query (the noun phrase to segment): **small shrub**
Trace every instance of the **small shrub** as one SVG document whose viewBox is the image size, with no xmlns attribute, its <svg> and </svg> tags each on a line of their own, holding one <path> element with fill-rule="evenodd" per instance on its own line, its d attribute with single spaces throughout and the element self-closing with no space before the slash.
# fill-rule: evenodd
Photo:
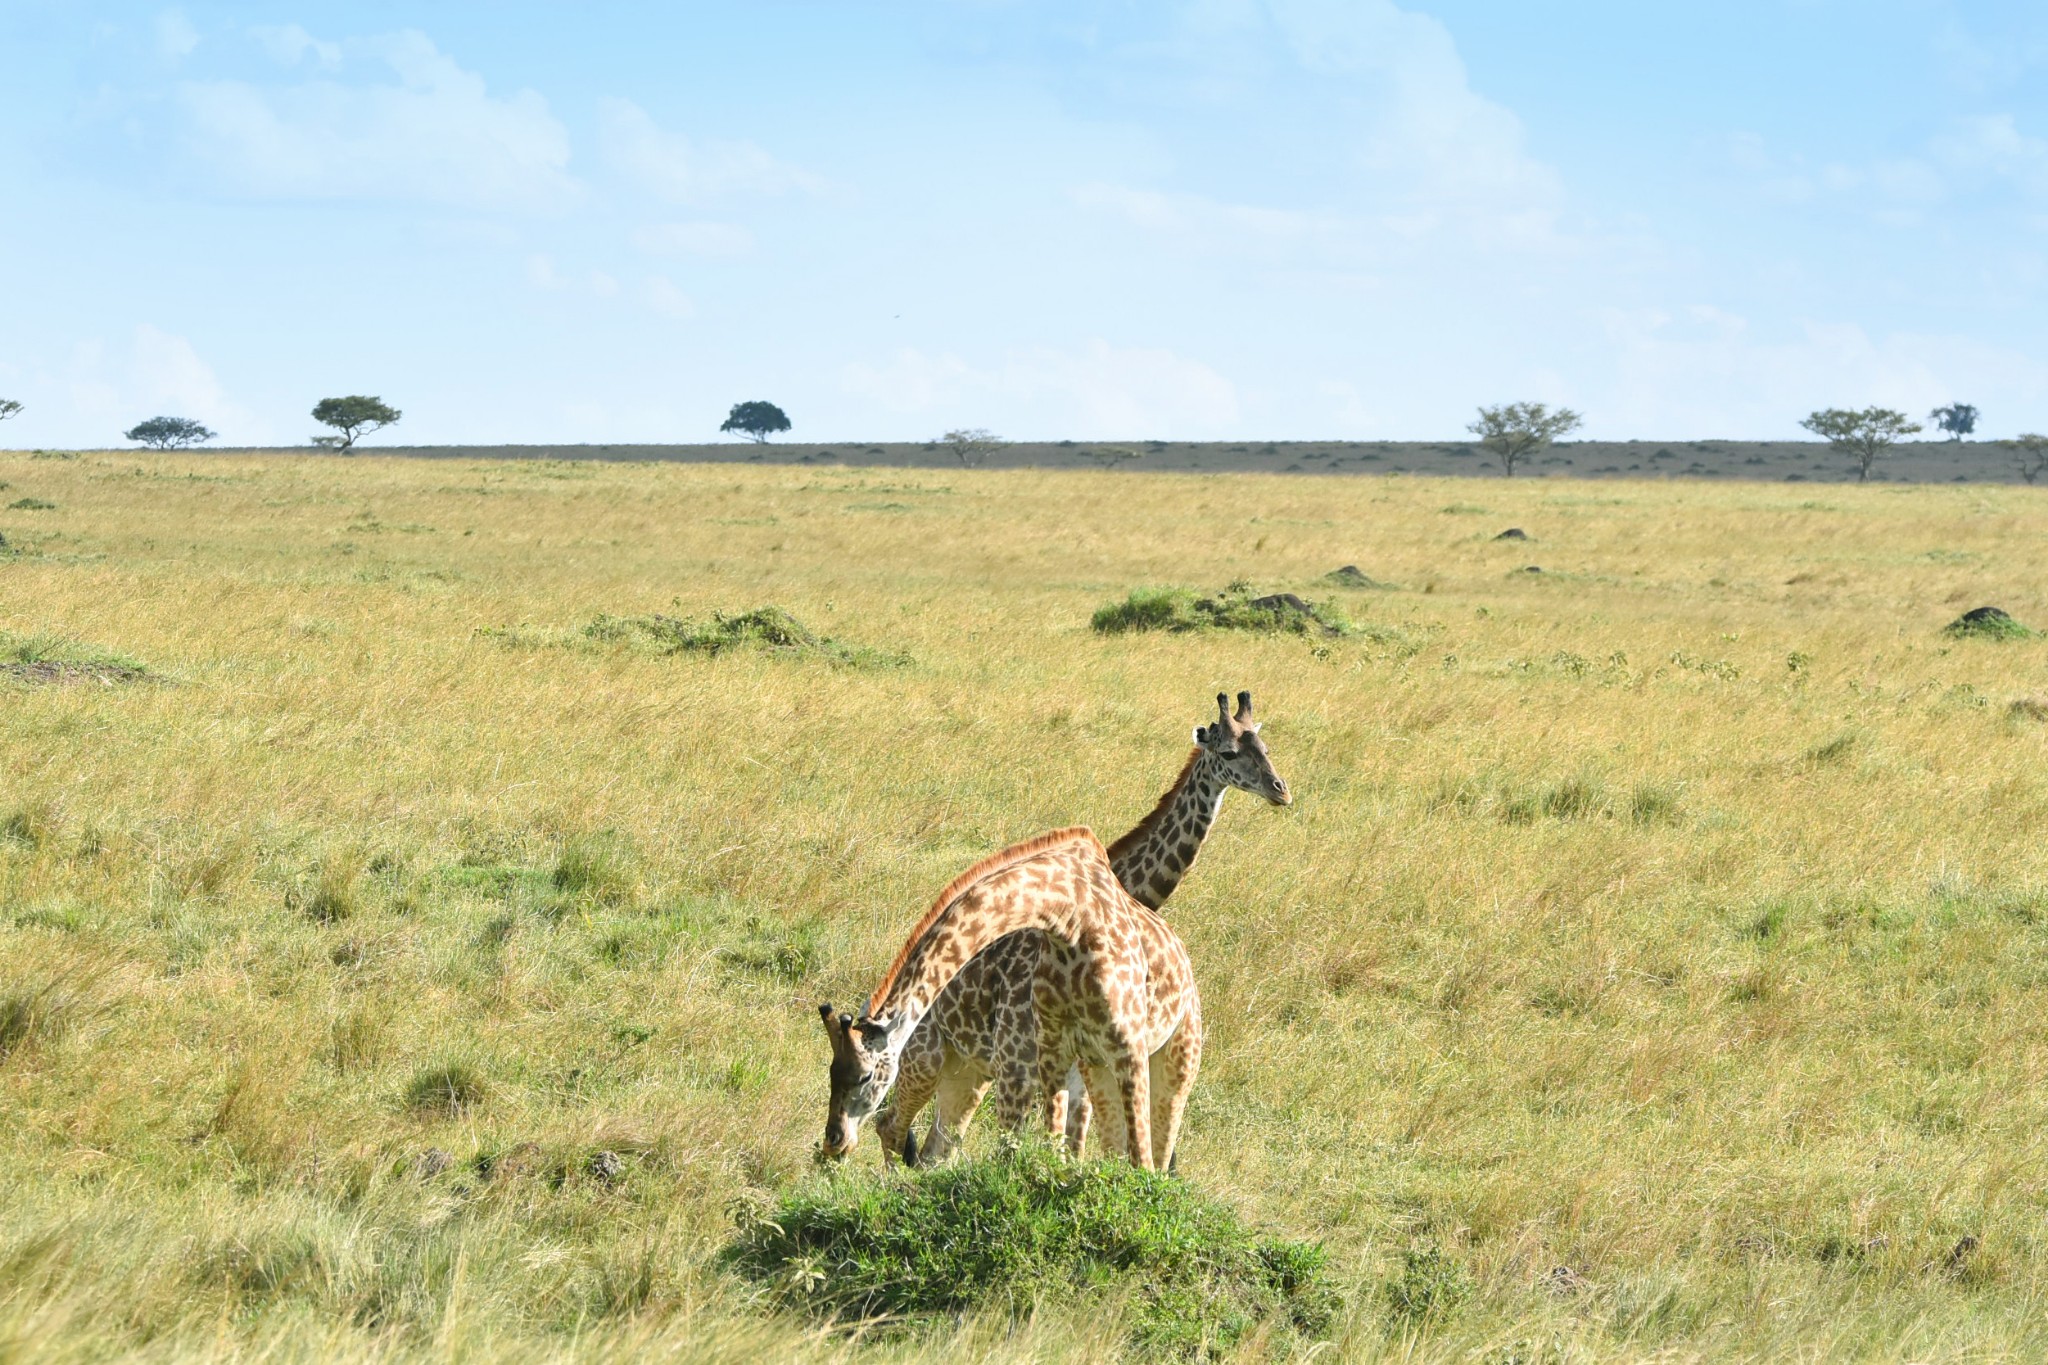
<svg viewBox="0 0 2048 1365">
<path fill-rule="evenodd" d="M 433 1064 L 419 1070 L 404 1088 L 404 1101 L 407 1108 L 418 1114 L 459 1115 L 481 1105 L 486 1098 L 487 1088 L 481 1074 L 468 1064 L 458 1061 Z"/>
<path fill-rule="evenodd" d="M 23 497 L 7 505 L 10 510 L 27 511 L 56 510 L 57 504 L 33 497 Z"/>
<path fill-rule="evenodd" d="M 311 886 L 290 888 L 286 894 L 287 908 L 303 913 L 317 923 L 336 923 L 352 917 L 361 908 L 358 886 L 363 864 L 360 852 L 349 850 L 330 855 L 324 860 Z"/>
<path fill-rule="evenodd" d="M 749 925 L 749 941 L 724 951 L 724 960 L 732 967 L 777 981 L 796 983 L 812 975 L 822 963 L 824 954 L 818 939 L 817 925 L 807 922 L 784 926 L 774 926 L 756 922 Z"/>
<path fill-rule="evenodd" d="M 1846 760 L 1858 747 L 1860 740 L 1855 733 L 1846 733 L 1806 751 L 1804 757 L 1806 762 L 1815 766 L 1830 766 Z"/>
<path fill-rule="evenodd" d="M 984 1160 L 970 1160 L 894 1179 L 851 1170 L 783 1197 L 771 1207 L 739 1213 L 739 1232 L 722 1259 L 785 1306 L 848 1325 L 914 1327 L 941 1318 L 993 1310 L 1021 1318 L 1041 1303 L 1128 1291 L 1131 1345 L 1142 1355 L 1193 1358 L 1227 1349 L 1261 1321 L 1310 1337 L 1326 1330 L 1336 1305 L 1320 1246 L 1264 1239 L 1244 1227 L 1230 1208 L 1205 1198 L 1182 1180 L 1115 1161 L 1071 1162 L 1047 1145 L 1033 1142 Z"/>
<path fill-rule="evenodd" d="M 2036 697 L 2016 699 L 2009 703 L 2007 710 L 2007 717 L 2014 722 L 2048 722 L 2048 699 Z"/>
<path fill-rule="evenodd" d="M 614 907 L 633 903 L 641 892 L 637 855 L 629 838 L 609 830 L 574 838 L 566 842 L 551 876 L 555 890 L 592 904 Z"/>
<path fill-rule="evenodd" d="M 0 822 L 0 840 L 21 844 L 33 849 L 39 849 L 54 843 L 59 834 L 59 822 L 55 807 L 48 802 L 35 802 L 16 809 Z"/>
<path fill-rule="evenodd" d="M 344 1074 L 361 1070 L 373 1064 L 379 1050 L 383 1029 L 380 1015 L 371 1010 L 359 1007 L 348 1011 L 332 1021 L 329 1028 L 327 1056 L 335 1071 Z"/>
<path fill-rule="evenodd" d="M 2034 638 L 2037 633 L 2021 624 L 2001 609 L 1993 606 L 1985 606 L 1971 610 L 1947 625 L 1943 631 L 1944 635 L 1955 639 L 2008 640 L 2022 640 Z"/>
<path fill-rule="evenodd" d="M 1381 1284 L 1381 1296 L 1392 1316 L 1412 1323 L 1440 1319 L 1472 1297 L 1473 1285 L 1469 1274 L 1459 1262 L 1433 1245 L 1419 1249 L 1411 1248 L 1404 1251 L 1399 1272 Z"/>
<path fill-rule="evenodd" d="M 36 988 L 19 986 L 0 992 L 0 1063 L 28 1047 L 60 1041 L 75 1025 L 81 1012 L 80 1001 L 68 983 L 60 980 Z"/>
<path fill-rule="evenodd" d="M 1743 936 L 1761 943 L 1769 943 L 1775 940 L 1782 934 L 1787 914 L 1786 907 L 1781 903 L 1774 902 L 1766 906 L 1743 927 Z"/>
<path fill-rule="evenodd" d="M 1557 819 L 1585 819 L 1601 813 L 1606 809 L 1606 797 L 1598 784 L 1587 779 L 1575 778 L 1565 781 L 1547 790 L 1542 799 L 1543 812 L 1548 816 Z"/>
<path fill-rule="evenodd" d="M 1680 795 L 1676 789 L 1661 784 L 1643 783 L 1634 788 L 1629 801 L 1629 817 L 1635 823 L 1641 825 L 1677 823 L 1680 811 Z"/>
</svg>

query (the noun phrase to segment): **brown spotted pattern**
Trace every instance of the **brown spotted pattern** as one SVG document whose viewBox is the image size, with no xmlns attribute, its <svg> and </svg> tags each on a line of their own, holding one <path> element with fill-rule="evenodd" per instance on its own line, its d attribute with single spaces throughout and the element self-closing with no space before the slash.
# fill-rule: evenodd
<svg viewBox="0 0 2048 1365">
<path fill-rule="evenodd" d="M 1065 1131 L 1070 1150 L 1080 1153 L 1089 1126 L 1090 1111 L 1080 1073 L 1060 1065 L 1055 1048 L 1042 1047 L 1041 1021 L 1063 1021 L 1061 1001 L 1071 988 L 1075 967 L 1069 951 L 1034 932 L 1004 937 L 971 961 L 942 994 L 904 1051 L 893 1097 L 875 1121 L 886 1159 L 911 1151 L 922 1162 L 941 1160 L 958 1144 L 992 1085 L 999 1122 L 1016 1129 L 1025 1121 L 1035 1085 L 1049 1129 Z M 1151 910 L 1163 905 L 1192 864 L 1218 813 L 1224 793 L 1235 786 L 1281 806 L 1292 797 L 1258 734 L 1249 693 L 1240 692 L 1236 711 L 1219 695 L 1217 722 L 1194 731 L 1195 747 L 1173 785 L 1141 823 L 1107 849 L 1112 868 L 1125 891 Z M 1148 941 L 1148 968 L 1154 980 L 1171 981 L 1176 967 L 1166 946 Z M 910 1141 L 912 1123 L 927 1102 L 935 1107 L 931 1132 L 921 1149 Z"/>
<path fill-rule="evenodd" d="M 1194 978 L 1184 947 L 1159 915 L 1127 895 L 1093 832 L 1076 828 L 1042 836 L 986 860 L 950 885 L 916 929 L 858 1021 L 823 1004 L 819 1011 L 832 1045 L 828 1120 L 822 1150 L 827 1157 L 842 1157 L 857 1143 L 859 1124 L 898 1078 L 900 1056 L 937 999 L 976 955 L 1006 937 L 1031 929 L 1065 950 L 1049 968 L 1043 953 L 1031 981 L 1037 1025 L 1047 1031 L 1038 1066 L 1079 1067 L 1091 1100 L 1104 1113 L 1107 1146 L 1144 1168 L 1170 1163 L 1185 1102 L 1199 1065 L 1201 1018 Z"/>
</svg>

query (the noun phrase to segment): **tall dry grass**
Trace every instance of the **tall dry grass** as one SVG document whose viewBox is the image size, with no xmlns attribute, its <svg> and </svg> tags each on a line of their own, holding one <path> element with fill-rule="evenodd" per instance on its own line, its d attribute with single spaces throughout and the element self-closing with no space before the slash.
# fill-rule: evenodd
<svg viewBox="0 0 2048 1365">
<path fill-rule="evenodd" d="M 857 1343 L 763 1316 L 710 1263 L 733 1200 L 804 1178 L 824 1104 L 813 1002 L 862 996 L 936 886 L 1003 842 L 1080 820 L 1113 835 L 1150 806 L 1218 689 L 1253 688 L 1295 808 L 1234 803 L 1171 910 L 1196 959 L 1212 1032 L 1180 1171 L 1274 1230 L 1327 1240 L 1354 1299 L 1337 1349 L 1351 1359 L 2041 1359 L 2048 1198 L 2048 642 L 1949 642 L 1939 627 L 1985 601 L 2047 626 L 2048 495 L 2022 489 L 1848 488 L 428 462 L 0 454 L 0 479 L 57 507 L 0 520 L 0 631 L 147 666 L 149 681 L 0 684 L 0 1358 L 338 1358 L 1090 1358 L 1114 1340 L 1096 1320 L 1051 1311 L 1015 1340 L 987 1323 L 942 1340 Z M 1236 581 L 1341 598 L 1362 637 L 1093 636 L 1089 612 L 1135 587 Z M 751 654 L 661 655 L 581 633 L 598 613 L 700 616 L 774 602 L 842 643 L 910 657 L 901 667 L 844 668 Z M 1397 590 L 1344 593 L 1316 581 L 1347 562 Z M 1444 1267 L 1444 1293 L 1402 1285 L 1414 1264 Z"/>
</svg>

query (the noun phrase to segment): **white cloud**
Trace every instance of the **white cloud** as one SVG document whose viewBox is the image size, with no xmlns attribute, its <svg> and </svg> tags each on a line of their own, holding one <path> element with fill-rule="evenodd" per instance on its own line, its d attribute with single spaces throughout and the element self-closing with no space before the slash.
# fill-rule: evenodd
<svg viewBox="0 0 2048 1365">
<path fill-rule="evenodd" d="M 656 196 L 678 202 L 691 202 L 737 193 L 777 194 L 795 190 L 816 192 L 824 188 L 821 178 L 781 161 L 754 143 L 743 141 L 697 140 L 661 129 L 641 107 L 626 99 L 605 99 L 600 105 L 600 144 L 606 160 L 615 170 Z"/>
<path fill-rule="evenodd" d="M 1069 196 L 1082 207 L 1100 210 L 1138 227 L 1185 236 L 1212 236 L 1247 237 L 1275 242 L 1294 242 L 1337 226 L 1333 219 L 1311 214 L 1226 203 L 1195 194 L 1169 194 L 1109 184 L 1093 183 L 1074 187 Z"/>
<path fill-rule="evenodd" d="M 1207 365 L 1163 349 L 1119 348 L 1097 338 L 1073 352 L 1041 347 L 1013 352 L 991 367 L 975 367 L 955 354 L 930 354 L 906 347 L 879 364 L 852 363 L 843 371 L 842 388 L 892 413 L 930 415 L 936 425 L 961 422 L 1016 433 L 1054 433 L 1092 439 L 1163 437 L 1212 433 L 1237 421 L 1241 405 L 1235 385 Z"/>
<path fill-rule="evenodd" d="M 643 297 L 648 307 L 657 314 L 675 320 L 687 319 L 695 314 L 694 302 L 666 276 L 649 276 L 643 285 Z"/>
<path fill-rule="evenodd" d="M 656 224 L 637 229 L 632 239 L 639 249 L 653 255 L 681 255 L 723 258 L 736 258 L 752 254 L 755 239 L 744 227 L 730 223 L 698 221 Z"/>
<path fill-rule="evenodd" d="M 1356 162 L 1365 175 L 1402 199 L 1441 211 L 1483 209 L 1487 216 L 1524 217 L 1520 230 L 1535 228 L 1563 203 L 1562 181 L 1550 167 L 1527 153 L 1521 121 L 1508 109 L 1475 93 L 1449 31 L 1433 17 L 1401 9 L 1389 0 L 1272 0 L 1268 13 L 1300 65 L 1309 72 L 1340 82 L 1355 109 Z"/>
<path fill-rule="evenodd" d="M 99 441 L 109 446 L 119 444 L 121 432 L 150 417 L 163 415 L 193 418 L 216 430 L 226 444 L 261 444 L 273 439 L 271 429 L 229 398 L 215 373 L 188 339 L 144 323 L 133 328 L 125 348 L 111 349 L 98 339 L 74 344 L 69 363 L 59 379 L 47 388 L 51 397 Z"/>
<path fill-rule="evenodd" d="M 586 273 L 567 275 L 558 270 L 552 258 L 544 253 L 534 253 L 525 258 L 523 272 L 527 282 L 535 288 L 550 292 L 571 292 L 599 298 L 615 298 L 620 292 L 619 282 L 608 273 L 594 269 Z"/>
<path fill-rule="evenodd" d="M 2011 181 L 2025 192 L 2036 195 L 2048 195 L 2048 140 L 2022 132 L 2013 114 L 1999 114 L 1962 119 L 1931 143 L 1933 154 L 1956 172 L 1995 177 Z"/>
<path fill-rule="evenodd" d="M 242 192 L 269 197 L 327 199 L 409 199 L 479 207 L 540 209 L 558 206 L 575 197 L 579 186 L 567 171 L 569 138 L 540 95 L 528 89 L 503 98 L 490 96 L 482 77 L 461 68 L 420 33 L 409 31 L 363 44 L 397 77 L 396 82 L 357 86 L 324 79 L 284 88 L 261 88 L 241 82 L 186 83 L 178 89 L 184 141 L 189 152 Z"/>
<path fill-rule="evenodd" d="M 310 54 L 315 65 L 326 70 L 338 70 L 342 61 L 341 44 L 315 39 L 303 26 L 292 24 L 283 26 L 256 26 L 249 30 L 250 35 L 272 59 L 282 65 L 296 66 Z"/>
<path fill-rule="evenodd" d="M 2028 409 L 2048 396 L 2048 364 L 2027 355 L 1962 337 L 1899 332 L 1877 337 L 1853 323 L 1806 322 L 1773 336 L 1760 336 L 1747 320 L 1712 307 L 1695 307 L 1675 316 L 1655 310 L 1607 310 L 1600 317 L 1612 361 L 1574 396 L 1607 432 L 1687 431 L 1702 435 L 1800 437 L 1795 425 L 1801 416 L 1820 407 L 1882 405 L 1916 416 L 1961 397 L 1986 403 L 1995 394 L 2005 411 Z"/>
<path fill-rule="evenodd" d="M 1586 249 L 1559 227 L 1568 197 L 1558 173 L 1527 150 L 1523 125 L 1513 112 L 1475 92 L 1451 35 L 1439 21 L 1383 0 L 1209 0 L 1186 8 L 1172 41 L 1142 46 L 1139 59 L 1165 56 L 1199 102 L 1258 104 L 1278 99 L 1308 101 L 1316 122 L 1313 140 L 1292 152 L 1320 157 L 1329 167 L 1314 212 L 1230 202 L 1198 194 L 1092 182 L 1069 191 L 1076 203 L 1197 251 L 1227 252 L 1309 249 L 1332 253 L 1330 264 L 1346 270 L 1423 250 L 1527 252 Z"/>
<path fill-rule="evenodd" d="M 160 54 L 175 61 L 189 55 L 200 44 L 199 34 L 182 10 L 173 8 L 159 13 L 154 22 L 155 39 Z"/>
</svg>

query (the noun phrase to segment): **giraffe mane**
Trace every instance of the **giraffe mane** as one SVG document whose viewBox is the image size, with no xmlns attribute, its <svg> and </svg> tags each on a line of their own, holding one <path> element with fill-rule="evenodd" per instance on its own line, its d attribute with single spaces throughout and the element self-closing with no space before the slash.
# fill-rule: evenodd
<svg viewBox="0 0 2048 1365">
<path fill-rule="evenodd" d="M 887 995 L 916 947 L 942 914 L 973 885 L 995 874 L 1063 845 L 1086 843 L 1101 852 L 1100 841 L 1089 827 L 1079 826 L 1051 831 L 1002 850 L 979 861 L 949 883 L 908 936 L 892 964 L 870 997 L 867 1008 L 869 1018 Z"/>
<path fill-rule="evenodd" d="M 1109 846 L 1106 854 L 1113 862 L 1151 835 L 1164 818 L 1190 777 L 1202 751 L 1198 746 L 1191 751 L 1182 771 L 1158 801 L 1154 808 L 1132 829 Z"/>
</svg>

